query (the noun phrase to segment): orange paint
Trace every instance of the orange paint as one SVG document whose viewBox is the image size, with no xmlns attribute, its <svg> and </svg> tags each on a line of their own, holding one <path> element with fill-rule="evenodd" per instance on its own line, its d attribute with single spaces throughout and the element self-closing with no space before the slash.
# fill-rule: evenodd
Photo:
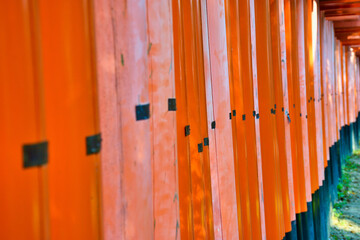
<svg viewBox="0 0 360 240">
<path fill-rule="evenodd" d="M 184 46 L 183 37 L 182 6 L 179 1 L 172 1 L 173 11 L 174 55 L 175 84 L 177 103 L 177 112 L 176 116 L 177 126 L 178 173 L 179 177 L 179 203 L 180 225 L 180 234 L 183 239 L 194 239 L 193 219 L 191 191 L 191 178 L 189 146 L 189 137 L 185 135 L 185 128 L 188 124 L 187 104 L 186 93 L 185 70 L 185 65 Z"/>
<path fill-rule="evenodd" d="M 323 130 L 323 140 L 324 162 L 324 168 L 328 166 L 328 160 L 330 160 L 329 153 L 328 128 L 329 124 L 327 116 L 328 109 L 327 104 L 326 92 L 327 92 L 326 80 L 327 76 L 326 65 L 326 60 L 325 31 L 325 20 L 323 12 L 321 15 L 320 24 L 320 41 L 321 59 L 320 57 L 321 65 L 321 104 L 323 110 L 322 114 Z"/>
<path fill-rule="evenodd" d="M 244 103 L 243 90 L 244 92 L 241 76 L 240 44 L 240 38 L 239 5 L 238 1 L 225 1 L 227 32 L 227 41 L 229 65 L 230 89 L 230 95 L 232 114 L 232 122 L 234 146 L 235 170 L 235 180 L 237 191 L 238 216 L 240 224 L 238 228 L 242 228 L 244 239 L 252 239 L 251 226 L 250 203 L 249 193 L 248 170 L 247 145 L 245 131 L 246 114 L 244 117 L 244 110 L 243 101 Z"/>
<path fill-rule="evenodd" d="M 23 166 L 23 145 L 40 143 L 47 140 L 45 121 L 42 63 L 38 7 L 38 1 L 3 1 L 0 10 L 0 49 L 1 53 L 0 60 L 0 142 L 2 151 L 3 165 L 0 169 L 0 210 L 1 214 L 0 223 L 0 238 L 6 240 L 18 239 L 41 240 L 50 238 L 48 199 L 48 164 L 25 168 Z M 51 154 L 49 162 L 51 164 Z"/>
<path fill-rule="evenodd" d="M 303 5 L 304 3 L 304 46 L 306 50 L 305 53 L 305 63 L 306 87 L 306 97 L 307 115 L 304 117 L 307 119 L 308 133 L 309 157 L 309 162 L 311 186 L 311 194 L 315 193 L 315 192 L 319 187 L 319 177 L 317 160 L 317 150 L 316 127 L 315 109 L 314 76 L 314 60 L 313 51 L 312 26 L 312 18 L 313 0 L 304 0 Z"/>
<path fill-rule="evenodd" d="M 312 27 L 312 37 L 313 49 L 312 53 L 314 61 L 313 66 L 314 93 L 313 99 L 314 103 L 315 118 L 316 138 L 316 149 L 318 169 L 318 176 L 319 186 L 322 186 L 323 180 L 325 179 L 324 172 L 324 163 L 323 140 L 322 115 L 321 94 L 321 64 L 320 41 L 320 7 L 317 1 L 313 1 L 312 18 L 311 17 Z"/>
<path fill-rule="evenodd" d="M 254 93 L 257 97 L 257 85 L 256 81 L 253 88 L 253 76 L 256 80 L 256 74 L 254 74 L 253 69 L 256 69 L 256 48 L 254 46 L 256 37 L 254 32 L 255 28 L 250 27 L 254 26 L 253 5 L 252 1 L 245 0 L 239 3 L 239 19 L 240 41 L 240 53 L 241 73 L 240 77 L 243 87 L 243 101 L 245 120 L 246 155 L 247 157 L 249 193 L 250 205 L 250 209 L 251 229 L 252 239 L 262 239 L 265 235 L 264 203 L 263 198 L 262 172 L 260 144 L 259 127 L 258 120 L 253 114 L 254 110 L 258 112 L 257 102 L 254 101 Z M 244 228 L 244 235 L 246 230 Z"/>
<path fill-rule="evenodd" d="M 199 62 L 196 56 L 197 56 L 198 47 L 197 40 L 200 37 L 197 28 L 198 21 L 196 13 L 196 2 L 184 1 L 182 3 L 183 10 L 182 14 L 183 26 L 183 30 L 185 66 L 186 95 L 188 104 L 187 107 L 190 130 L 190 135 L 188 136 L 190 143 L 190 160 L 191 172 L 192 192 L 194 239 L 206 239 L 207 235 L 206 208 L 205 193 L 204 162 L 205 159 L 204 152 L 199 152 L 199 144 L 203 145 L 203 137 L 201 134 L 201 125 L 202 121 L 200 113 L 199 77 L 198 78 Z"/>
<path fill-rule="evenodd" d="M 295 110 L 294 80 L 297 79 L 296 73 L 297 69 L 296 62 L 296 48 L 293 43 L 294 27 L 294 11 L 291 10 L 292 3 L 290 1 L 286 0 L 284 8 L 285 10 L 285 18 L 286 44 L 287 80 L 289 103 L 288 112 L 285 113 L 291 122 L 290 125 L 292 166 L 293 170 L 292 172 L 294 188 L 295 209 L 295 213 L 301 213 L 301 201 L 299 175 L 298 168 L 299 168 L 298 164 L 300 152 L 299 148 L 297 132 L 297 120 Z"/>
<path fill-rule="evenodd" d="M 275 108 L 272 65 L 270 25 L 270 9 L 269 2 L 255 0 L 255 7 L 256 41 L 257 62 L 258 70 L 257 72 L 259 113 L 261 148 L 261 155 L 266 156 L 266 160 L 262 161 L 264 171 L 263 172 L 264 202 L 265 212 L 266 234 L 267 238 L 272 239 L 282 239 L 284 235 L 282 212 L 282 201 L 279 164 L 278 146 L 276 128 L 276 120 L 272 112 Z"/>
<path fill-rule="evenodd" d="M 289 78 L 289 92 L 292 91 L 292 105 L 290 108 L 289 114 L 294 127 L 292 132 L 296 138 L 296 147 L 292 148 L 296 150 L 296 157 L 293 157 L 293 167 L 294 165 L 293 174 L 295 179 L 298 179 L 295 184 L 299 188 L 295 192 L 295 198 L 299 200 L 297 209 L 296 213 L 307 211 L 307 192 L 310 192 L 310 182 L 306 180 L 306 175 L 304 159 L 304 147 L 302 135 L 302 128 L 303 128 L 300 115 L 301 111 L 300 105 L 301 101 L 300 97 L 299 74 L 298 44 L 298 35 L 297 31 L 298 29 L 296 19 L 297 13 L 296 2 L 291 1 L 289 6 L 288 14 L 289 20 L 289 27 L 291 27 L 291 39 L 288 39 L 288 43 L 291 48 L 290 52 L 291 54 L 291 68 L 292 78 Z"/>
<path fill-rule="evenodd" d="M 272 52 L 273 74 L 274 88 L 276 109 L 275 109 L 276 120 L 277 138 L 279 149 L 280 174 L 281 182 L 283 210 L 282 216 L 284 220 L 285 232 L 291 232 L 291 221 L 295 220 L 295 213 L 293 195 L 293 184 L 291 156 L 290 126 L 290 122 L 287 117 L 287 113 L 289 108 L 288 100 L 287 87 L 286 56 L 285 30 L 283 12 L 284 10 L 283 5 L 283 1 L 273 1 L 270 6 L 271 22 Z"/>
<path fill-rule="evenodd" d="M 213 130 L 215 133 L 215 139 L 214 144 L 216 144 L 217 166 L 221 217 L 222 235 L 222 239 L 237 239 L 242 236 L 242 232 L 240 228 L 238 213 L 238 207 L 236 197 L 234 158 L 231 121 L 228 116 L 231 112 L 229 82 L 228 61 L 226 39 L 225 8 L 223 1 L 216 2 L 212 1 L 207 1 L 207 19 L 209 38 L 209 50 L 211 72 L 212 94 L 213 103 L 214 119 L 216 126 Z"/>
<path fill-rule="evenodd" d="M 206 148 L 204 149 L 208 150 L 209 156 L 210 177 L 209 181 L 211 181 L 211 193 L 212 219 L 212 226 L 214 235 L 214 239 L 221 239 L 223 230 L 222 231 L 221 212 L 219 187 L 219 178 L 217 168 L 217 163 L 216 144 L 209 144 L 215 142 L 215 131 L 211 128 L 214 121 L 214 111 L 212 91 L 211 71 L 210 58 L 209 38 L 207 16 L 207 11 L 206 0 L 202 0 L 201 3 L 202 29 L 203 45 L 204 67 L 204 74 L 206 98 L 207 124 L 208 135 L 209 143 L 208 149 Z M 216 121 L 215 126 L 216 128 Z"/>
<path fill-rule="evenodd" d="M 147 0 L 147 6 L 148 42 L 148 65 L 151 114 L 150 122 L 152 141 L 152 147 L 151 151 L 153 175 L 153 196 L 154 226 L 154 239 L 180 239 L 180 224 L 178 216 L 179 212 L 179 202 L 177 166 L 176 135 L 176 111 L 169 111 L 169 99 L 175 99 L 175 87 L 173 53 L 172 14 L 171 5 L 169 1 L 159 1 Z"/>
<path fill-rule="evenodd" d="M 39 0 L 42 36 L 41 37 L 44 66 L 44 74 L 47 130 L 49 141 L 49 155 L 52 156 L 49 166 L 49 189 L 51 239 L 57 239 L 76 238 L 97 239 L 101 236 L 100 201 L 100 159 L 98 154 L 86 156 L 86 137 L 99 133 L 98 119 L 96 77 L 95 73 L 93 40 L 92 31 L 92 10 L 88 1 L 81 1 L 74 3 L 70 1 L 52 2 Z"/>
<path fill-rule="evenodd" d="M 135 108 L 139 105 L 149 104 L 148 55 L 148 44 L 146 10 L 146 1 L 123 1 L 95 1 L 96 36 L 99 95 L 100 125 L 103 141 L 103 148 L 101 152 L 102 162 L 102 183 L 104 239 L 144 239 L 154 236 L 154 230 L 155 220 L 153 214 L 153 194 L 151 154 L 150 120 L 146 119 L 137 121 Z"/>
<path fill-rule="evenodd" d="M 311 186 L 310 165 L 309 144 L 308 139 L 307 106 L 306 83 L 306 78 L 305 39 L 304 30 L 305 32 L 304 23 L 304 0 L 297 0 L 295 9 L 296 15 L 296 28 L 298 51 L 297 55 L 298 61 L 298 80 L 295 85 L 297 85 L 298 96 L 299 102 L 298 101 L 299 109 L 299 120 L 301 123 L 301 131 L 298 136 L 301 136 L 301 141 L 303 150 L 303 157 L 302 162 L 304 170 L 304 178 L 305 190 L 306 201 L 309 202 L 311 201 Z"/>
</svg>

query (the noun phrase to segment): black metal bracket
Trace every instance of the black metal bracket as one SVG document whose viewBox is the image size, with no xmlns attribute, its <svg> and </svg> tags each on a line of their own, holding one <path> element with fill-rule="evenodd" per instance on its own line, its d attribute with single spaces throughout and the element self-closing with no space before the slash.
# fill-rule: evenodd
<svg viewBox="0 0 360 240">
<path fill-rule="evenodd" d="M 203 145 L 204 144 L 200 143 L 198 145 L 198 151 L 199 153 L 203 152 Z"/>
<path fill-rule="evenodd" d="M 190 134 L 190 125 L 186 125 L 188 126 L 185 126 L 185 136 L 191 135 Z"/>
<path fill-rule="evenodd" d="M 287 118 L 289 123 L 291 122 L 290 116 L 288 111 L 286 109 L 285 114 Z"/>
<path fill-rule="evenodd" d="M 177 109 L 176 103 L 176 99 L 174 98 L 169 98 L 168 101 L 168 111 L 176 111 Z"/>
<path fill-rule="evenodd" d="M 148 103 L 149 104 L 138 105 L 135 107 L 136 115 L 136 121 L 145 120 L 149 119 L 150 117 L 150 104 Z"/>
<path fill-rule="evenodd" d="M 99 153 L 101 149 L 101 144 L 102 138 L 101 140 L 101 135 L 100 133 L 98 134 L 86 137 L 86 154 L 89 155 Z"/>
<path fill-rule="evenodd" d="M 205 138 L 204 139 L 204 146 L 209 146 L 209 138 L 207 137 Z"/>
<path fill-rule="evenodd" d="M 40 166 L 44 165 L 48 163 L 48 141 L 38 143 L 34 144 L 27 144 L 23 145 L 23 167 L 26 168 L 31 167 Z"/>
<path fill-rule="evenodd" d="M 216 123 L 217 122 L 213 121 L 211 123 L 211 129 L 215 129 L 216 125 Z"/>
</svg>

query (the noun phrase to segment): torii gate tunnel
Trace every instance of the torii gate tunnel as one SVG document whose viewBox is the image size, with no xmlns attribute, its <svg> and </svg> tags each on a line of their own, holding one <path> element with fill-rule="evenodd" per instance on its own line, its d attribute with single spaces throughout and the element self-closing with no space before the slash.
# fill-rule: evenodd
<svg viewBox="0 0 360 240">
<path fill-rule="evenodd" d="M 328 239 L 331 207 L 337 197 L 337 185 L 342 176 L 341 168 L 347 156 L 359 147 L 360 122 L 359 118 L 360 106 L 360 1 L 349 0 L 15 0 L 0 0 L 0 149 L 2 154 L 0 172 L 0 240 L 68 240 L 225 239 L 270 239 Z"/>
</svg>

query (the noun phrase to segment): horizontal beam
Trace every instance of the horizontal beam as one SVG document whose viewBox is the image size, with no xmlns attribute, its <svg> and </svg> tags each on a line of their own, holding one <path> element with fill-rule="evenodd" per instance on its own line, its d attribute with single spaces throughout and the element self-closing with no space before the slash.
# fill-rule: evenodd
<svg viewBox="0 0 360 240">
<path fill-rule="evenodd" d="M 330 3 L 332 4 L 324 3 L 320 2 L 320 10 L 324 11 L 333 10 L 346 9 L 360 7 L 360 1 L 354 1 L 356 2 L 346 3 L 341 2 L 335 3 Z"/>
<path fill-rule="evenodd" d="M 325 11 L 325 17 L 339 16 L 356 15 L 360 15 L 360 7 L 354 7 L 352 8 L 341 8 L 334 10 Z"/>
</svg>

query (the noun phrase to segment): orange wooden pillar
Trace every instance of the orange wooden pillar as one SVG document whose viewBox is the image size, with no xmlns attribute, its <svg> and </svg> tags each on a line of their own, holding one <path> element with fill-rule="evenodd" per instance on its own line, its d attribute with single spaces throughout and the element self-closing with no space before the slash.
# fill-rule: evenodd
<svg viewBox="0 0 360 240">
<path fill-rule="evenodd" d="M 210 145 L 210 137 L 209 139 L 211 124 L 208 116 L 213 116 L 212 105 L 209 110 L 208 107 L 212 101 L 212 97 L 208 98 L 211 94 L 208 90 L 208 85 L 211 80 L 210 62 L 210 58 L 207 29 L 206 4 L 205 0 L 196 1 L 195 8 L 196 13 L 195 18 L 196 26 L 195 30 L 196 34 L 196 53 L 197 65 L 195 68 L 197 69 L 198 87 L 199 88 L 198 92 L 200 105 L 199 104 L 200 120 L 200 130 L 201 138 L 200 142 L 203 146 L 203 170 L 205 207 L 206 223 L 206 239 L 214 239 L 215 235 L 213 205 L 212 187 L 211 158 L 214 159 L 214 144 Z M 217 221 L 219 222 L 221 216 L 217 215 Z"/>
<path fill-rule="evenodd" d="M 272 72 L 273 76 L 272 77 L 274 89 L 274 108 L 270 110 L 272 114 L 275 114 L 276 122 L 276 127 L 277 135 L 279 164 L 280 174 L 280 179 L 282 199 L 283 212 L 281 213 L 285 228 L 284 232 L 291 232 L 291 223 L 289 215 L 289 198 L 287 172 L 287 166 L 286 151 L 287 151 L 285 143 L 285 128 L 284 119 L 282 113 L 279 109 L 283 109 L 284 101 L 283 102 L 282 83 L 282 60 L 280 54 L 281 54 L 280 35 L 280 26 L 279 1 L 270 1 L 270 13 L 271 35 L 271 42 Z"/>
<path fill-rule="evenodd" d="M 360 75 L 360 60 L 358 56 L 357 55 L 356 62 L 356 70 L 355 74 L 356 80 L 356 113 L 357 117 L 359 115 L 360 107 Z M 358 129 L 358 135 L 360 130 L 360 129 Z M 360 143 L 359 144 L 360 146 Z"/>
<path fill-rule="evenodd" d="M 236 1 L 225 1 L 226 10 L 227 38 L 227 42 L 229 65 L 230 91 L 231 107 L 234 147 L 235 169 L 235 180 L 237 192 L 237 203 L 241 208 L 238 207 L 238 217 L 241 221 L 241 225 L 244 239 L 252 239 L 252 233 L 250 207 L 248 165 L 246 132 L 245 127 L 246 115 L 244 109 L 243 83 L 241 77 L 241 70 L 240 28 L 239 10 L 240 4 Z"/>
<path fill-rule="evenodd" d="M 288 114 L 291 104 L 290 106 L 288 87 L 288 72 L 287 74 L 288 65 L 292 63 L 287 62 L 287 49 L 286 38 L 285 13 L 285 4 L 283 0 L 279 0 L 279 11 L 280 33 L 281 64 L 282 82 L 283 106 L 284 110 L 282 108 L 283 115 L 283 119 L 285 127 L 285 134 L 286 156 L 286 169 L 288 181 L 289 207 L 289 214 L 292 227 L 295 227 L 294 223 L 296 219 L 295 205 L 294 188 L 293 169 L 292 162 L 292 157 L 293 155 L 291 147 L 292 146 L 291 141 L 292 137 L 291 134 L 290 125 L 291 121 L 288 117 L 287 112 Z"/>
<path fill-rule="evenodd" d="M 313 16 L 312 20 L 313 24 L 313 39 L 314 69 L 314 87 L 315 109 L 316 136 L 317 142 L 317 149 L 319 176 L 319 182 L 321 185 L 324 179 L 325 181 L 325 170 L 324 163 L 326 160 L 326 156 L 324 153 L 324 142 L 323 137 L 324 133 L 323 130 L 323 126 L 322 115 L 324 110 L 321 101 L 322 101 L 321 90 L 321 34 L 320 36 L 321 28 L 321 17 L 320 6 L 317 1 L 317 6 L 313 8 Z"/>
<path fill-rule="evenodd" d="M 182 118 L 179 114 L 184 114 L 187 118 L 181 120 L 184 125 L 180 125 L 178 121 L 178 129 L 182 129 L 181 134 L 178 130 L 178 144 L 185 141 L 189 152 L 178 151 L 179 155 L 189 156 L 190 160 L 190 172 L 191 190 L 189 200 L 192 205 L 192 209 L 189 215 L 184 210 L 190 209 L 186 202 L 188 198 L 185 185 L 180 185 L 180 226 L 182 238 L 188 239 L 212 239 L 214 235 L 213 225 L 216 225 L 219 215 L 214 215 L 214 224 L 213 221 L 211 187 L 210 177 L 211 157 L 209 163 L 209 152 L 212 152 L 212 148 L 208 148 L 211 141 L 208 131 L 206 111 L 207 101 L 205 97 L 207 93 L 205 89 L 206 83 L 204 69 L 205 64 L 202 57 L 203 47 L 201 35 L 203 23 L 201 13 L 203 10 L 200 1 L 193 2 L 187 1 L 182 2 L 174 2 L 174 28 L 175 50 L 175 69 L 176 76 L 175 80 L 177 92 L 177 96 L 183 98 L 185 108 L 182 109 L 183 113 L 178 113 L 178 119 Z M 182 177 L 186 179 L 185 172 L 188 169 L 179 167 L 179 182 L 182 183 Z"/>
<path fill-rule="evenodd" d="M 219 190 L 220 207 L 221 215 L 222 237 L 225 239 L 237 239 L 242 237 L 241 224 L 240 220 L 241 218 L 238 214 L 238 207 L 236 198 L 235 175 L 233 145 L 231 123 L 231 119 L 232 114 L 230 102 L 228 62 L 226 39 L 225 10 L 224 2 L 207 1 L 207 19 L 209 39 L 209 49 L 212 90 L 212 94 L 214 117 L 214 121 L 212 124 L 212 131 L 215 131 L 215 138 L 214 144 L 216 144 L 217 165 Z"/>
<path fill-rule="evenodd" d="M 335 92 L 336 112 L 336 120 L 337 118 L 336 124 L 336 128 L 337 140 L 341 139 L 340 138 L 341 118 L 341 111 L 342 113 L 341 107 L 342 103 L 340 101 L 341 99 L 339 94 L 341 90 L 340 88 L 341 78 L 341 67 L 339 59 L 340 59 L 340 41 L 336 39 L 335 40 L 334 44 L 335 49 L 334 55 L 335 83 Z"/>
<path fill-rule="evenodd" d="M 184 44 L 183 35 L 182 6 L 179 1 L 172 1 L 173 13 L 173 28 L 174 50 L 174 61 L 175 85 L 177 104 L 176 123 L 177 121 L 177 149 L 179 185 L 179 207 L 180 229 L 180 234 L 182 239 L 194 239 L 193 216 L 193 208 L 191 194 L 191 183 L 190 152 L 188 133 L 187 135 L 188 118 L 187 107 L 188 105 L 186 97 L 185 65 Z"/>
<path fill-rule="evenodd" d="M 294 9 L 294 2 L 287 0 L 285 2 L 285 15 L 286 45 L 287 67 L 287 81 L 289 101 L 289 107 L 288 112 L 285 112 L 289 121 L 291 121 L 290 126 L 291 143 L 292 157 L 292 164 L 293 170 L 292 172 L 294 185 L 295 213 L 297 214 L 301 212 L 301 207 L 303 202 L 306 203 L 305 196 L 302 199 L 302 189 L 303 183 L 300 182 L 301 172 L 299 160 L 302 159 L 302 149 L 299 142 L 298 134 L 297 130 L 298 118 L 297 119 L 295 104 L 297 99 L 294 93 L 294 82 L 297 78 L 297 52 L 296 41 L 294 31 L 295 26 Z"/>
<path fill-rule="evenodd" d="M 153 187 L 154 235 L 154 239 L 180 239 L 179 202 L 177 165 L 176 136 L 176 114 L 177 107 L 175 95 L 175 88 L 173 50 L 172 15 L 171 2 L 167 0 L 158 1 L 148 0 L 147 5 L 148 43 L 148 65 L 150 101 L 151 108 L 150 115 L 150 123 L 152 139 L 152 147 L 151 151 L 153 175 Z"/>
<path fill-rule="evenodd" d="M 354 84 L 354 93 L 355 97 L 354 95 L 355 101 L 355 108 L 354 112 L 355 114 L 355 118 L 357 118 L 358 114 L 358 61 L 359 59 L 357 55 L 357 52 L 355 52 L 355 68 L 354 73 L 355 77 L 354 78 L 355 83 Z M 355 134 L 357 134 L 356 132 Z"/>
<path fill-rule="evenodd" d="M 345 74 L 344 83 L 344 87 L 345 111 L 345 117 L 346 119 L 345 124 L 348 125 L 349 125 L 349 109 L 348 105 L 349 101 L 348 92 L 348 80 L 349 82 L 348 67 L 349 64 L 348 59 L 348 47 L 346 46 L 343 47 L 344 51 L 344 60 L 345 70 L 344 68 Z"/>
<path fill-rule="evenodd" d="M 337 127 L 336 129 L 337 123 L 337 113 L 335 92 L 336 70 L 335 72 L 335 54 L 334 56 L 335 43 L 334 45 L 335 37 L 333 24 L 334 23 L 330 22 L 331 23 L 329 27 L 330 29 L 330 41 L 331 53 L 330 57 L 331 61 L 331 96 L 332 102 L 331 100 L 332 114 L 332 122 L 333 126 L 332 131 L 332 145 L 336 144 L 337 138 Z"/>
<path fill-rule="evenodd" d="M 296 0 L 296 23 L 297 45 L 298 53 L 297 51 L 298 65 L 298 80 L 294 82 L 296 82 L 296 90 L 295 90 L 298 95 L 299 122 L 301 123 L 301 132 L 299 132 L 299 136 L 301 136 L 302 150 L 303 154 L 302 163 L 301 163 L 304 173 L 304 178 L 306 202 L 311 202 L 311 181 L 309 148 L 308 133 L 307 110 L 306 79 L 307 81 L 306 70 L 305 48 L 304 7 L 304 0 Z"/>
<path fill-rule="evenodd" d="M 243 0 L 239 2 L 240 40 L 240 47 L 241 79 L 243 86 L 243 99 L 246 142 L 246 151 L 248 167 L 250 208 L 252 239 L 262 239 L 266 238 L 265 221 L 263 190 L 263 183 L 261 149 L 259 119 L 255 117 L 259 110 L 258 104 L 257 73 L 256 46 L 254 0 Z"/>
<path fill-rule="evenodd" d="M 269 2 L 258 1 L 256 0 L 255 5 L 256 43 L 257 61 L 258 70 L 257 73 L 259 108 L 258 114 L 260 121 L 261 155 L 264 156 L 263 166 L 265 219 L 266 225 L 266 236 L 270 239 L 282 239 L 284 235 L 282 212 L 281 185 L 279 164 L 278 147 L 275 118 L 274 114 L 275 106 L 273 85 L 271 45 Z"/>
<path fill-rule="evenodd" d="M 213 233 L 212 238 L 217 239 L 221 239 L 223 235 L 221 213 L 219 185 L 219 177 L 217 169 L 217 156 L 216 152 L 217 150 L 215 144 L 209 144 L 215 142 L 215 131 L 213 131 L 213 127 L 216 127 L 216 124 L 214 115 L 213 94 L 212 87 L 211 70 L 210 57 L 209 36 L 207 16 L 207 7 L 206 0 L 201 0 L 201 10 L 202 28 L 203 58 L 204 76 L 205 84 L 206 102 L 207 120 L 208 146 L 204 149 L 208 151 L 209 157 L 210 178 L 206 180 L 211 186 L 210 192 L 210 196 L 207 196 L 206 202 L 211 201 L 211 209 L 208 213 L 209 217 L 208 221 L 210 221 L 209 228 L 211 233 Z"/>
<path fill-rule="evenodd" d="M 307 112 L 305 116 L 307 120 L 308 132 L 307 131 L 308 140 L 309 156 L 309 160 L 311 188 L 311 194 L 314 194 L 319 187 L 319 174 L 317 160 L 318 162 L 317 151 L 316 126 L 315 106 L 314 71 L 313 39 L 312 34 L 312 27 L 313 23 L 312 20 L 313 0 L 304 0 L 303 3 L 304 27 L 304 44 L 305 54 L 304 56 L 305 60 L 304 69 L 305 67 L 306 95 L 306 102 Z"/>
<path fill-rule="evenodd" d="M 337 129 L 338 141 L 341 137 L 340 131 L 343 125 L 343 105 L 341 91 L 342 93 L 342 75 L 341 54 L 341 43 L 338 39 L 335 42 L 335 61 L 336 79 L 335 83 L 336 87 L 335 92 L 335 96 L 337 105 Z"/>
<path fill-rule="evenodd" d="M 102 162 L 102 195 L 104 239 L 146 239 L 154 235 L 155 220 L 153 214 L 153 193 L 151 155 L 149 90 L 148 83 L 149 74 L 147 69 L 149 45 L 147 35 L 146 0 L 126 2 L 121 1 L 95 1 L 94 8 L 96 12 L 95 18 L 96 26 L 97 67 L 99 91 L 100 126 L 103 142 L 101 154 Z"/>
<path fill-rule="evenodd" d="M 204 167 L 204 162 L 208 161 L 208 155 L 203 151 L 204 147 L 204 140 L 207 129 L 202 127 L 207 123 L 206 115 L 204 115 L 205 100 L 200 96 L 204 96 L 204 87 L 199 85 L 204 83 L 202 60 L 198 55 L 202 53 L 201 38 L 201 19 L 199 15 L 200 7 L 197 1 L 182 1 L 182 6 L 183 36 L 185 63 L 184 65 L 186 86 L 187 109 L 188 119 L 188 125 L 184 127 L 190 130 L 187 134 L 190 142 L 191 181 L 192 185 L 193 222 L 194 234 L 194 239 L 205 239 L 209 236 L 212 229 L 208 229 L 207 214 L 208 211 L 205 196 L 206 192 L 205 188 L 211 186 L 205 184 L 205 179 L 206 171 Z"/>
<path fill-rule="evenodd" d="M 211 76 L 210 55 L 208 29 L 206 0 L 202 0 L 201 3 L 202 28 L 203 44 L 204 68 L 204 73 L 206 93 L 206 105 L 207 115 L 208 137 L 208 142 L 215 142 L 215 131 L 212 130 L 214 119 L 212 88 Z M 208 148 L 209 156 L 210 171 L 211 175 L 210 179 L 211 183 L 212 217 L 213 225 L 214 239 L 222 239 L 222 234 L 221 209 L 220 205 L 219 178 L 217 171 L 217 165 L 216 144 L 209 144 Z"/>
<path fill-rule="evenodd" d="M 318 1 L 313 0 L 313 4 L 311 20 L 312 24 L 312 46 L 313 68 L 314 94 L 313 96 L 314 106 L 314 110 L 316 138 L 316 150 L 318 169 L 318 176 L 319 186 L 322 186 L 322 183 L 325 178 L 324 175 L 324 163 L 323 140 L 322 116 L 321 95 L 321 69 L 320 38 L 320 7 Z"/>
<path fill-rule="evenodd" d="M 320 26 L 320 33 L 321 55 L 321 104 L 323 111 L 322 110 L 323 136 L 323 141 L 324 163 L 324 167 L 325 169 L 328 165 L 328 160 L 330 160 L 329 151 L 329 134 L 328 130 L 329 126 L 329 122 L 327 117 L 328 111 L 327 101 L 328 101 L 326 93 L 327 93 L 327 89 L 326 80 L 327 76 L 326 63 L 326 46 L 325 37 L 326 33 L 324 13 L 321 13 Z"/>
<path fill-rule="evenodd" d="M 304 155 L 303 131 L 301 104 L 305 104 L 301 101 L 300 94 L 300 70 L 301 66 L 299 63 L 299 42 L 301 38 L 299 40 L 299 30 L 297 18 L 299 12 L 297 8 L 297 2 L 289 1 L 286 5 L 286 16 L 290 33 L 287 38 L 288 50 L 290 57 L 290 63 L 289 67 L 291 75 L 288 80 L 288 84 L 290 100 L 290 107 L 289 116 L 291 120 L 291 135 L 296 137 L 292 141 L 292 150 L 294 150 L 293 161 L 293 170 L 295 193 L 295 203 L 297 222 L 299 227 L 297 231 L 304 235 L 303 228 L 304 224 L 308 224 L 306 219 L 308 208 L 309 196 L 311 200 L 311 194 L 309 174 L 309 166 L 305 164 L 305 158 L 306 154 Z M 305 83 L 303 78 L 302 87 L 301 91 L 304 96 Z M 304 75 L 304 69 L 302 69 L 303 73 Z M 305 116 L 302 117 L 306 120 Z"/>
<path fill-rule="evenodd" d="M 49 154 L 52 159 L 49 169 L 49 189 L 51 239 L 99 239 L 101 235 L 100 200 L 100 161 L 98 153 L 100 149 L 100 141 L 98 121 L 97 86 L 94 62 L 93 29 L 92 7 L 89 1 L 80 1 L 76 2 L 68 1 L 52 2 L 39 0 L 41 18 L 43 65 L 45 90 L 47 133 L 52 144 L 49 145 Z"/>
<path fill-rule="evenodd" d="M 293 176 L 291 143 L 290 126 L 291 121 L 287 114 L 289 111 L 289 103 L 288 94 L 286 50 L 285 28 L 284 7 L 284 0 L 271 2 L 271 25 L 272 29 L 271 33 L 272 39 L 272 51 L 273 73 L 275 96 L 275 102 L 276 106 L 274 110 L 276 117 L 277 138 L 279 149 L 280 171 L 282 194 L 284 224 L 286 233 L 290 233 L 292 229 L 291 223 L 296 220 L 295 211 Z"/>
<path fill-rule="evenodd" d="M 345 45 L 344 47 L 341 43 L 341 59 L 342 77 L 342 84 L 341 82 L 342 90 L 341 95 L 343 106 L 342 105 L 343 113 L 343 126 L 347 125 L 346 124 L 347 119 L 346 112 L 346 99 L 345 95 L 346 79 L 346 71 L 345 54 Z"/>
<path fill-rule="evenodd" d="M 2 152 L 2 166 L 0 170 L 0 210 L 1 214 L 0 227 L 0 238 L 5 240 L 20 239 L 36 240 L 41 239 L 49 239 L 48 182 L 48 144 L 46 140 L 43 83 L 42 62 L 40 44 L 40 34 L 38 14 L 38 1 L 1 1 L 0 16 L 0 64 L 0 141 Z"/>
<path fill-rule="evenodd" d="M 351 126 L 350 136 L 351 142 L 350 140 L 351 146 L 351 153 L 355 150 L 356 146 L 355 144 L 355 140 L 353 124 L 355 121 L 355 65 L 356 63 L 355 54 L 352 48 L 350 48 L 349 51 L 349 64 L 348 68 L 349 74 L 349 89 L 348 87 L 349 95 L 349 123 Z"/>
<path fill-rule="evenodd" d="M 291 27 L 291 39 L 288 39 L 288 43 L 291 48 L 290 52 L 292 56 L 291 59 L 291 66 L 292 78 L 289 78 L 289 88 L 292 93 L 292 104 L 289 116 L 293 124 L 292 134 L 296 135 L 296 144 L 294 148 L 297 154 L 293 159 L 293 173 L 295 181 L 294 184 L 298 189 L 295 190 L 295 198 L 298 199 L 296 213 L 298 214 L 307 212 L 307 202 L 310 202 L 311 198 L 309 172 L 309 167 L 306 160 L 308 160 L 306 148 L 306 143 L 303 139 L 307 140 L 307 137 L 304 138 L 303 133 L 304 128 L 303 123 L 306 119 L 303 113 L 306 109 L 305 91 L 304 66 L 299 63 L 304 64 L 304 55 L 302 55 L 302 63 L 300 61 L 299 54 L 304 54 L 303 50 L 299 52 L 301 39 L 299 36 L 303 36 L 303 32 L 299 33 L 299 26 L 298 15 L 303 11 L 299 11 L 298 7 L 302 5 L 302 3 L 294 2 L 290 2 L 288 9 L 289 27 Z M 300 225 L 302 221 L 301 215 L 297 215 L 298 224 Z M 302 87 L 300 92 L 300 76 L 303 78 L 301 83 Z"/>
<path fill-rule="evenodd" d="M 333 23 L 330 21 L 328 21 L 328 36 L 327 34 L 328 39 L 329 63 L 330 63 L 329 68 L 329 85 L 328 83 L 329 91 L 329 96 L 330 100 L 329 102 L 331 115 L 330 113 L 331 125 L 332 127 L 330 128 L 331 132 L 331 139 L 330 146 L 334 145 L 337 139 L 336 138 L 337 129 L 336 128 L 336 112 L 335 91 L 335 81 L 334 50 L 334 38 L 335 38 L 334 34 Z"/>
<path fill-rule="evenodd" d="M 305 20 L 307 28 L 307 45 L 306 49 L 308 49 L 307 58 L 308 81 L 307 82 L 308 98 L 307 96 L 308 106 L 309 139 L 310 157 L 311 182 L 312 184 L 312 202 L 311 207 L 313 218 L 313 230 L 315 239 L 321 238 L 327 231 L 323 231 L 324 222 L 323 218 L 324 212 L 323 193 L 324 167 L 322 140 L 322 125 L 320 97 L 320 75 L 320 34 L 320 9 L 319 2 L 315 0 L 308 0 L 305 5 Z"/>
</svg>

